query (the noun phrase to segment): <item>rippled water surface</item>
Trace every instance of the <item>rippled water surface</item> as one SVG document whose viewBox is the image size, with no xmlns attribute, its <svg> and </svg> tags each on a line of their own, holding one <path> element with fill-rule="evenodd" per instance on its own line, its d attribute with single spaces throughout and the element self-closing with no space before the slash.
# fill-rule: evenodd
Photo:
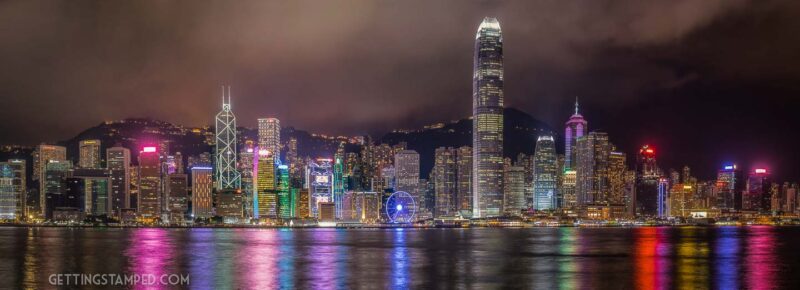
<svg viewBox="0 0 800 290">
<path fill-rule="evenodd" d="M 45 228 L 0 227 L 0 288 L 50 288 L 48 277 L 54 273 L 189 274 L 190 288 L 203 289 L 218 288 L 266 289 L 443 288 L 632 289 L 738 289 L 800 289 L 800 227 L 784 227 L 580 228 L 501 229 L 497 228 L 453 229 L 191 229 Z"/>
</svg>

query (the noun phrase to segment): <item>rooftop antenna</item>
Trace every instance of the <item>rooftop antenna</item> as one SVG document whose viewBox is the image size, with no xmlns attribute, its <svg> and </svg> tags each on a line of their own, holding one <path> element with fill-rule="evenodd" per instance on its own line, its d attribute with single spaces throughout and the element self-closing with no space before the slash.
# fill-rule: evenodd
<svg viewBox="0 0 800 290">
<path fill-rule="evenodd" d="M 579 105 L 578 98 L 576 95 L 575 106 L 575 113 L 577 116 L 579 109 Z"/>
</svg>

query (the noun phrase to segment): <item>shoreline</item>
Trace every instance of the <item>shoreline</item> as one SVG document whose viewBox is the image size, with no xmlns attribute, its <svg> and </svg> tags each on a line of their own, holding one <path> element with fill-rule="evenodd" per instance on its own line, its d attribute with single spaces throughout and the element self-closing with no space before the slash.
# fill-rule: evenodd
<svg viewBox="0 0 800 290">
<path fill-rule="evenodd" d="M 144 229 L 151 228 L 176 229 L 397 229 L 463 229 L 504 228 L 516 229 L 531 228 L 629 228 L 652 227 L 667 227 L 671 228 L 690 227 L 798 227 L 798 224 L 689 224 L 667 225 L 557 225 L 545 226 L 537 225 L 503 226 L 483 226 L 479 225 L 463 227 L 443 226 L 388 225 L 384 224 L 379 225 L 347 226 L 279 226 L 247 225 L 205 226 L 152 226 L 130 225 L 105 225 L 101 226 L 93 225 L 55 225 L 33 224 L 0 224 L 0 228 L 4 227 L 13 228 L 140 228 Z"/>
</svg>

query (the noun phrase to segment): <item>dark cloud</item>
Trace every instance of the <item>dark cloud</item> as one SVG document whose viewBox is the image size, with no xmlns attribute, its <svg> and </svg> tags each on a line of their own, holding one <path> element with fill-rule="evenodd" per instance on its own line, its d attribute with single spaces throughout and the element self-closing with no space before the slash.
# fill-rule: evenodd
<svg viewBox="0 0 800 290">
<path fill-rule="evenodd" d="M 5 143 L 34 143 L 64 139 L 104 120 L 136 116 L 146 116 L 188 125 L 209 125 L 219 106 L 219 85 L 232 84 L 234 110 L 242 125 L 253 126 L 257 117 L 276 116 L 286 125 L 331 134 L 374 134 L 399 127 L 410 128 L 431 122 L 461 118 L 470 113 L 472 53 L 475 29 L 484 16 L 498 17 L 504 30 L 507 104 L 526 111 L 558 128 L 568 115 L 573 97 L 580 96 L 591 127 L 609 131 L 614 142 L 629 151 L 648 139 L 661 143 L 673 152 L 664 162 L 673 167 L 688 163 L 710 173 L 722 158 L 732 158 L 750 162 L 767 147 L 790 150 L 798 137 L 785 138 L 781 133 L 800 130 L 790 105 L 798 105 L 800 5 L 795 1 L 697 1 L 142 1 L 120 2 L 94 1 L 0 1 L 0 108 L 0 139 Z M 764 158 L 798 177 L 789 162 L 773 157 Z M 710 154 L 715 148 L 731 148 L 730 157 Z M 738 116 L 727 125 L 719 124 L 729 116 Z M 715 140 L 739 140 L 724 145 Z M 695 138 L 695 142 L 674 141 Z"/>
</svg>

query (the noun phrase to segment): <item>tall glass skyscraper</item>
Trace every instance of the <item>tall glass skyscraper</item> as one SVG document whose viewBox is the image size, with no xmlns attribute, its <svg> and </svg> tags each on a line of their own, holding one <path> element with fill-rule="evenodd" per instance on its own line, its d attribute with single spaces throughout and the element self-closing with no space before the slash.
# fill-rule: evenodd
<svg viewBox="0 0 800 290">
<path fill-rule="evenodd" d="M 237 189 L 241 187 L 241 176 L 236 167 L 237 154 L 236 123 L 236 119 L 231 110 L 231 106 L 230 87 L 228 87 L 227 102 L 225 96 L 225 90 L 223 87 L 223 97 L 222 110 L 216 116 L 216 155 L 216 187 L 218 190 Z"/>
<path fill-rule="evenodd" d="M 576 159 L 576 147 L 577 139 L 583 136 L 588 130 L 587 126 L 588 124 L 582 115 L 578 111 L 579 107 L 577 98 L 576 97 L 575 106 L 575 112 L 566 123 L 565 136 L 565 162 L 564 164 L 565 170 L 574 170 L 577 168 Z"/>
<path fill-rule="evenodd" d="M 503 171 L 504 167 L 503 156 L 503 64 L 502 35 L 499 22 L 494 18 L 486 17 L 478 28 L 475 41 L 473 84 L 473 165 L 474 182 L 473 217 L 499 216 L 503 207 Z"/>
<path fill-rule="evenodd" d="M 557 173 L 556 154 L 554 140 L 553 136 L 539 136 L 537 140 L 534 156 L 534 176 L 533 187 L 534 187 L 532 200 L 534 209 L 539 210 L 548 210 L 557 208 L 557 198 L 556 187 Z M 531 200 L 526 200 L 526 202 L 531 202 Z"/>
</svg>

